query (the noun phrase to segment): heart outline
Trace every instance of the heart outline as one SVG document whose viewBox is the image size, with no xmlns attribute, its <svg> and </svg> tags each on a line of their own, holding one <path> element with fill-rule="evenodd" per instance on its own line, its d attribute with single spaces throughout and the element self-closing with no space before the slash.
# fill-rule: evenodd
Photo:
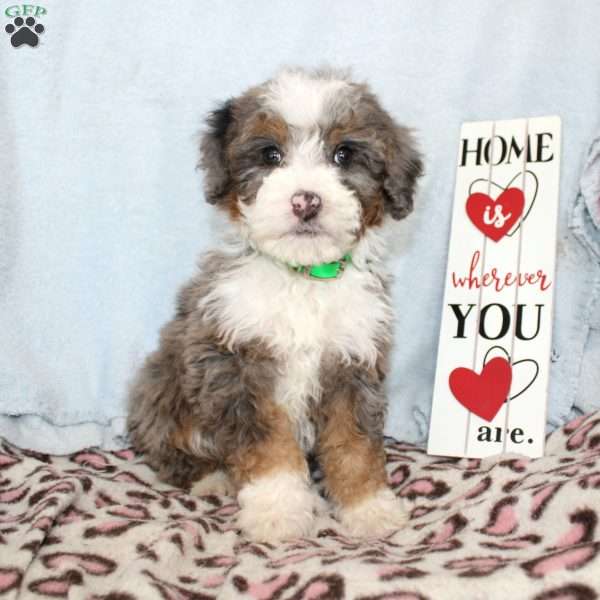
<svg viewBox="0 0 600 600">
<path fill-rule="evenodd" d="M 524 388 L 517 393 L 510 396 L 506 399 L 511 401 L 520 396 L 531 387 L 539 375 L 540 369 L 539 363 L 534 359 L 522 359 L 513 363 L 509 354 L 506 349 L 499 345 L 497 345 L 489 348 L 484 357 L 483 362 L 483 368 L 487 362 L 488 357 L 491 351 L 495 349 L 501 350 L 506 357 L 506 359 L 511 365 L 513 369 L 513 384 L 515 379 L 514 374 L 514 370 L 516 366 L 525 363 L 532 363 L 535 367 L 535 373 L 531 379 Z"/>
<path fill-rule="evenodd" d="M 521 171 L 514 175 L 507 185 L 504 187 L 494 181 L 483 178 L 479 178 L 472 181 L 469 187 L 469 196 L 473 194 L 473 190 L 480 183 L 485 184 L 486 188 L 490 188 L 493 186 L 500 191 L 496 196 L 500 195 L 503 191 L 513 186 L 514 182 L 521 177 L 523 178 L 522 186 L 525 202 L 525 206 L 524 213 L 520 219 L 505 236 L 512 237 L 518 231 L 522 224 L 528 217 L 536 201 L 539 188 L 539 180 L 536 174 L 530 170 L 526 170 L 524 174 Z M 533 193 L 529 192 L 533 183 L 534 189 Z"/>
</svg>

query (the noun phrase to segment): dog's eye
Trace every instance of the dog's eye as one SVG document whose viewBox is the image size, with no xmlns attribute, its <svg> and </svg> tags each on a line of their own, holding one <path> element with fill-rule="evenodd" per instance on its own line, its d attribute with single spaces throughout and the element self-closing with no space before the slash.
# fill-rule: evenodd
<svg viewBox="0 0 600 600">
<path fill-rule="evenodd" d="M 353 153 L 352 149 L 348 146 L 344 145 L 340 145 L 335 150 L 333 159 L 336 164 L 342 167 L 345 167 L 349 165 L 352 159 Z"/>
<path fill-rule="evenodd" d="M 275 146 L 268 146 L 262 150 L 262 157 L 265 164 L 272 166 L 276 166 L 280 164 L 282 160 L 282 154 L 280 150 Z"/>
</svg>

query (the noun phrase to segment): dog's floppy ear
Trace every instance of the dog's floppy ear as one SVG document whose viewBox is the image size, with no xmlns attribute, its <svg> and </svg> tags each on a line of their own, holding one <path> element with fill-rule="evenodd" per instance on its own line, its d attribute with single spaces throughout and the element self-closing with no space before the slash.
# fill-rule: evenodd
<svg viewBox="0 0 600 600">
<path fill-rule="evenodd" d="M 394 219 L 399 220 L 404 218 L 413 210 L 413 197 L 415 192 L 417 179 L 423 174 L 423 166 L 421 157 L 418 151 L 413 137 L 409 130 L 396 125 L 386 145 L 385 172 L 383 184 L 383 188 L 386 204 L 386 209 Z"/>
<path fill-rule="evenodd" d="M 215 204 L 228 192 L 230 185 L 230 175 L 225 154 L 229 131 L 234 121 L 233 110 L 234 100 L 228 100 L 209 114 L 206 120 L 207 129 L 203 132 L 200 145 L 200 157 L 199 166 L 204 172 L 204 184 L 206 199 L 210 204 Z"/>
</svg>

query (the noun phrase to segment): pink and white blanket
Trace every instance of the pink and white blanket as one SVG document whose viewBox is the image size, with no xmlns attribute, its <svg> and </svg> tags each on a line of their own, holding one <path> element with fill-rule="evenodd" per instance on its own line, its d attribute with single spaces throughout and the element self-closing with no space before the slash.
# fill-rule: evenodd
<svg viewBox="0 0 600 600">
<path fill-rule="evenodd" d="M 548 437 L 545 459 L 528 460 L 513 455 L 482 460 L 428 457 L 421 448 L 391 441 L 387 444 L 389 477 L 397 494 L 406 501 L 412 515 L 408 527 L 387 538 L 363 541 L 347 537 L 332 517 L 320 517 L 315 536 L 279 545 L 249 543 L 235 529 L 236 504 L 231 498 L 212 496 L 197 498 L 158 482 L 153 473 L 131 450 L 116 452 L 83 451 L 63 458 L 24 451 L 5 443 L 0 446 L 0 598 L 65 598 L 95 600 L 174 599 L 191 600 L 222 598 L 270 600 L 358 598 L 375 600 L 474 599 L 594 600 L 600 596 L 600 413 L 579 418 Z"/>
</svg>

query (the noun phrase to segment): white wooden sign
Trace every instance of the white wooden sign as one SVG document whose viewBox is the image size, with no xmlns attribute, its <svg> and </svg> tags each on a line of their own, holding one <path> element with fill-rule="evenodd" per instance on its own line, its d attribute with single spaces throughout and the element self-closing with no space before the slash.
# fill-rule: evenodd
<svg viewBox="0 0 600 600">
<path fill-rule="evenodd" d="M 560 163 L 560 120 L 557 116 L 514 120 L 464 123 L 461 129 L 453 215 L 428 446 L 428 453 L 436 455 L 482 457 L 505 452 L 516 452 L 533 457 L 543 456 L 551 343 Z"/>
</svg>

